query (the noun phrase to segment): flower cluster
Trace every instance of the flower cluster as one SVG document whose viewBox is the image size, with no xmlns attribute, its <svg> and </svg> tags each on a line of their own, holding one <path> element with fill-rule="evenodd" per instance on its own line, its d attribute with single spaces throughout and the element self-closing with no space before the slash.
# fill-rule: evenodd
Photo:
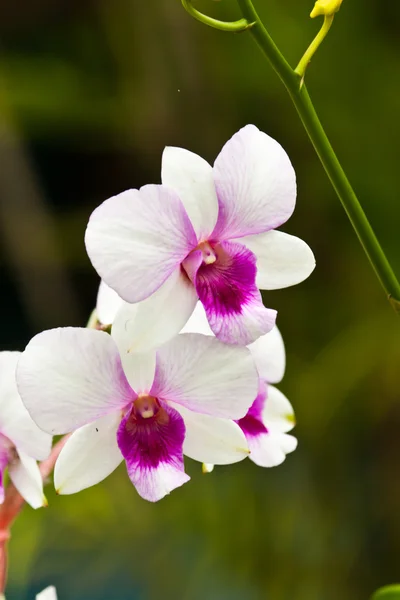
<svg viewBox="0 0 400 600">
<path fill-rule="evenodd" d="M 0 387 L 0 450 L 1 470 L 7 465 L 16 486 L 28 461 L 44 457 L 54 434 L 72 433 L 59 455 L 54 472 L 55 487 L 60 494 L 74 493 L 102 481 L 124 460 L 129 478 L 143 498 L 155 502 L 190 479 L 184 468 L 184 455 L 205 464 L 205 470 L 249 458 L 262 467 L 278 466 L 296 446 L 296 439 L 288 433 L 294 425 L 294 412 L 288 400 L 272 384 L 281 381 L 285 366 L 284 344 L 275 324 L 276 311 L 264 306 L 260 291 L 287 287 L 303 281 L 315 268 L 313 253 L 302 240 L 277 230 L 293 213 L 296 196 L 295 174 L 286 153 L 276 141 L 249 124 L 228 141 L 212 166 L 195 154 L 179 148 L 165 148 L 162 161 L 162 184 L 129 190 L 105 201 L 90 217 L 85 238 L 88 255 L 101 278 L 94 328 L 61 328 L 43 332 L 34 337 L 20 357 L 11 358 L 5 381 L 13 381 L 12 401 L 24 411 L 24 418 L 46 449 L 36 448 L 32 434 L 29 449 L 22 444 L 23 416 L 17 434 L 7 423 L 7 412 L 2 413 L 2 402 L 11 412 L 11 405 Z M 10 442 L 19 458 L 10 459 Z"/>
</svg>

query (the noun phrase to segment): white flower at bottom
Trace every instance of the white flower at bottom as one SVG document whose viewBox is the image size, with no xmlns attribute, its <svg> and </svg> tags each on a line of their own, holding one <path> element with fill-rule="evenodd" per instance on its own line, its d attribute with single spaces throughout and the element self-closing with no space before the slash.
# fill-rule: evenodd
<svg viewBox="0 0 400 600">
<path fill-rule="evenodd" d="M 250 451 L 249 458 L 260 467 L 272 467 L 280 464 L 284 461 L 287 454 L 295 450 L 297 446 L 296 437 L 287 434 L 295 426 L 295 418 L 293 409 L 288 399 L 270 383 L 278 383 L 284 375 L 286 358 L 282 336 L 275 326 L 270 332 L 262 336 L 248 347 L 255 361 L 259 376 L 259 385 L 258 392 L 246 415 L 237 422 L 245 435 Z M 195 332 L 207 335 L 213 335 L 207 321 L 206 314 L 199 302 L 192 316 L 184 327 L 183 332 Z M 203 472 L 211 472 L 213 466 L 206 463 L 203 467 Z"/>
<path fill-rule="evenodd" d="M 19 362 L 17 374 L 18 387 L 23 401 L 38 426 L 52 434 L 74 431 L 61 452 L 55 468 L 55 487 L 60 494 L 73 493 L 97 483 L 105 478 L 125 459 L 129 477 L 140 495 L 147 500 L 157 501 L 190 479 L 184 470 L 183 454 L 198 461 L 225 465 L 244 459 L 248 454 L 248 446 L 242 430 L 234 421 L 245 416 L 257 392 L 258 376 L 251 354 L 246 348 L 228 346 L 211 337 L 197 334 L 178 335 L 158 349 L 139 354 L 131 351 L 132 338 L 127 336 L 123 318 L 110 335 L 102 331 L 77 328 L 54 329 L 37 335 L 28 345 Z"/>
<path fill-rule="evenodd" d="M 38 428 L 29 415 L 21 400 L 17 388 L 15 378 L 16 367 L 20 356 L 19 352 L 2 351 L 0 355 L 0 503 L 4 502 L 4 491 L 3 478 L 5 469 L 8 468 L 10 478 L 20 494 L 33 508 L 38 508 L 47 504 L 43 491 L 42 478 L 36 460 L 46 459 L 51 450 L 52 437 Z"/>
<path fill-rule="evenodd" d="M 57 600 L 57 596 L 56 589 L 54 586 L 49 586 L 41 592 L 40 593 L 36 595 L 36 600 Z"/>
<path fill-rule="evenodd" d="M 251 453 L 248 457 L 260 466 L 268 467 L 275 466 L 283 462 L 287 454 L 295 450 L 297 446 L 296 437 L 287 434 L 295 425 L 294 411 L 288 399 L 276 388 L 271 384 L 280 382 L 284 376 L 286 361 L 284 342 L 276 325 L 270 332 L 262 336 L 248 346 L 256 365 L 260 379 L 258 393 L 246 416 L 237 422 L 245 434 Z M 168 301 L 161 289 L 150 298 L 134 305 L 126 303 L 110 288 L 104 282 L 100 283 L 97 301 L 97 312 L 99 320 L 103 325 L 115 324 L 119 334 L 128 338 L 135 349 L 147 347 L 150 340 L 161 344 L 165 339 L 165 330 L 162 330 L 162 307 Z M 180 333 L 199 333 L 213 337 L 202 303 L 198 302 L 192 315 L 182 329 Z M 180 306 L 170 318 L 170 328 L 177 327 L 185 313 Z M 213 470 L 212 463 L 203 464 L 203 472 L 207 473 Z"/>
</svg>

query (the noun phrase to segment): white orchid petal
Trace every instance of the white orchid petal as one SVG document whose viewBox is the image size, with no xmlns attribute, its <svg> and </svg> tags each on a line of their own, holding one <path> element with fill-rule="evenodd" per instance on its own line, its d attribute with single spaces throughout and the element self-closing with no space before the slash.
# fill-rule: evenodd
<svg viewBox="0 0 400 600">
<path fill-rule="evenodd" d="M 179 333 L 192 313 L 197 301 L 197 294 L 194 287 L 189 280 L 178 268 L 171 276 L 151 297 L 137 304 L 130 304 L 124 303 L 116 315 L 112 330 L 112 336 L 116 342 L 121 354 L 125 352 L 144 353 L 159 347 Z"/>
<path fill-rule="evenodd" d="M 32 508 L 36 509 L 48 505 L 43 492 L 43 483 L 39 468 L 35 460 L 27 455 L 23 451 L 18 451 L 18 458 L 9 464 L 8 472 L 11 480 L 18 491 L 25 500 Z"/>
<path fill-rule="evenodd" d="M 247 125 L 233 136 L 225 145 L 214 163 L 214 177 L 220 209 L 217 224 L 212 236 L 217 239 L 230 239 L 263 232 L 276 228 L 286 221 L 291 215 L 294 209 L 296 196 L 296 183 L 294 170 L 286 153 L 278 142 L 259 130 L 253 125 Z"/>
<path fill-rule="evenodd" d="M 194 310 L 191 316 L 183 328 L 182 327 L 181 333 L 197 333 L 205 335 L 215 336 L 210 327 L 204 307 L 201 302 L 197 302 Z"/>
<path fill-rule="evenodd" d="M 183 448 L 183 453 L 188 457 L 203 463 L 224 464 L 229 464 L 237 462 L 246 458 L 249 454 L 248 446 L 245 435 L 240 428 L 234 421 L 218 418 L 203 414 L 193 412 L 175 403 L 171 403 L 176 410 L 180 413 L 184 420 L 186 429 L 186 433 Z"/>
<path fill-rule="evenodd" d="M 295 417 L 293 408 L 291 404 L 284 394 L 274 386 L 269 385 L 267 389 L 267 397 L 262 414 L 262 421 L 269 431 L 280 432 L 285 433 L 293 429 L 295 425 Z"/>
<path fill-rule="evenodd" d="M 283 433 L 265 433 L 248 439 L 251 453 L 249 458 L 256 464 L 261 467 L 272 467 L 277 466 L 283 463 L 287 454 L 294 451 L 297 446 L 297 439 L 290 435 Z"/>
<path fill-rule="evenodd" d="M 20 357 L 17 369 L 17 383 L 22 400 L 37 425 L 47 432 L 55 434 L 67 433 L 127 405 L 135 396 L 124 375 L 117 346 L 110 336 L 105 332 L 81 328 L 60 328 L 43 332 L 34 337 Z"/>
<path fill-rule="evenodd" d="M 113 289 L 112 289 L 102 280 L 99 286 L 97 297 L 96 308 L 97 317 L 102 325 L 111 325 L 114 321 L 116 314 L 124 302 Z"/>
<path fill-rule="evenodd" d="M 54 473 L 54 484 L 58 494 L 73 494 L 96 484 L 103 480 L 114 471 L 124 459 L 117 444 L 117 431 L 123 415 L 119 412 L 115 412 L 82 427 L 74 432 L 68 440 L 62 450 L 56 463 Z"/>
<path fill-rule="evenodd" d="M 124 372 L 130 385 L 136 394 L 148 394 L 154 381 L 156 365 L 156 350 L 152 350 L 145 353 L 138 353 L 126 351 L 121 353 L 121 359 Z"/>
<path fill-rule="evenodd" d="M 270 332 L 262 336 L 247 347 L 251 352 L 256 364 L 257 369 L 261 378 L 268 382 L 277 383 L 281 380 L 284 374 L 286 361 L 284 343 L 281 335 L 276 325 Z M 198 302 L 190 318 L 180 333 L 201 333 L 199 334 L 214 336 L 207 319 L 206 313 L 202 304 Z"/>
<path fill-rule="evenodd" d="M 54 586 L 49 586 L 41 592 L 40 593 L 36 595 L 36 600 L 57 600 L 57 596 L 56 589 Z"/>
<path fill-rule="evenodd" d="M 144 469 L 138 468 L 135 470 L 128 470 L 128 474 L 138 493 L 141 497 L 150 502 L 156 502 L 160 500 L 177 488 L 190 481 L 190 476 L 185 473 L 179 462 L 175 461 L 160 462 L 153 468 Z"/>
<path fill-rule="evenodd" d="M 43 432 L 32 420 L 19 395 L 16 382 L 16 367 L 21 354 L 20 352 L 9 352 L 5 351 L 0 353 L 0 432 L 15 444 L 17 448 L 36 459 L 41 460 L 45 459 L 49 454 L 51 449 L 52 439 L 51 435 Z"/>
<path fill-rule="evenodd" d="M 313 253 L 307 244 L 299 238 L 279 231 L 271 231 L 264 233 L 243 238 L 239 241 L 257 256 L 257 285 L 260 289 L 271 290 L 285 288 L 302 282 L 311 274 L 315 267 L 315 259 Z"/>
<path fill-rule="evenodd" d="M 262 379 L 269 383 L 278 383 L 283 377 L 285 370 L 286 360 L 284 343 L 281 335 L 276 325 L 270 332 L 262 336 L 248 347 L 251 352 L 256 364 L 259 375 Z"/>
<path fill-rule="evenodd" d="M 197 244 L 197 238 L 186 212 L 176 192 L 163 186 L 149 185 L 137 190 L 129 190 L 107 200 L 92 213 L 87 227 L 85 239 L 87 251 L 92 263 L 102 279 L 126 301 L 134 303 L 143 300 L 151 295 L 162 285 Z"/>
<path fill-rule="evenodd" d="M 158 350 L 156 373 L 152 395 L 175 402 L 197 412 L 230 419 L 239 419 L 245 415 L 257 394 L 258 386 L 258 375 L 251 354 L 246 348 L 224 344 L 213 337 L 187 333 L 177 336 Z"/>
<path fill-rule="evenodd" d="M 218 202 L 215 189 L 212 167 L 201 157 L 185 149 L 174 147 L 166 147 L 163 153 L 162 162 L 162 183 L 167 186 L 173 188 L 178 194 L 188 214 L 199 240 L 206 240 L 213 230 L 218 217 Z"/>
</svg>

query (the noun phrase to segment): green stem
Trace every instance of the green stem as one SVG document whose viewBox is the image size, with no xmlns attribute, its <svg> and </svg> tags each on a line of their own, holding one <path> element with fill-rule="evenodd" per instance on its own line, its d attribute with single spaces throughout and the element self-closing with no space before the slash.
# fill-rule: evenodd
<svg viewBox="0 0 400 600">
<path fill-rule="evenodd" d="M 400 314 L 400 285 L 372 228 L 361 206 L 331 145 L 314 108 L 302 77 L 292 69 L 275 44 L 259 17 L 253 5 L 251 0 L 237 0 L 246 20 L 255 24 L 249 31 L 286 87 L 310 139 L 325 170 L 370 261 L 394 309 Z"/>
<path fill-rule="evenodd" d="M 313 56 L 318 49 L 322 42 L 325 38 L 329 31 L 333 23 L 334 15 L 326 16 L 325 15 L 322 27 L 306 51 L 295 70 L 295 71 L 299 76 L 304 77 L 307 68 Z"/>
<path fill-rule="evenodd" d="M 204 24 L 205 24 L 216 29 L 228 32 L 241 32 L 247 30 L 253 25 L 245 19 L 241 19 L 234 22 L 230 22 L 220 21 L 203 14 L 192 6 L 192 0 L 181 0 L 183 6 L 188 13 L 193 17 Z"/>
</svg>

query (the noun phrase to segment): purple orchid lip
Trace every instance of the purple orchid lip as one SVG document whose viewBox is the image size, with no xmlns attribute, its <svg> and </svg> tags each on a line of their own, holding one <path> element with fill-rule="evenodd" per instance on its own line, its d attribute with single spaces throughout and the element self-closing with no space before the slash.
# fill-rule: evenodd
<svg viewBox="0 0 400 600">
<path fill-rule="evenodd" d="M 248 413 L 248 414 L 237 422 L 246 436 L 253 437 L 263 434 L 268 433 L 268 430 L 262 422 L 256 417 Z"/>
<path fill-rule="evenodd" d="M 140 494 L 148 500 L 159 500 L 158 493 L 152 482 L 165 467 L 173 470 L 176 476 L 184 480 L 188 479 L 184 472 L 183 453 L 183 444 L 185 436 L 185 426 L 182 418 L 177 411 L 155 397 L 148 395 L 141 395 L 133 402 L 130 409 L 122 420 L 117 432 L 117 443 L 125 459 L 129 476 Z"/>
<path fill-rule="evenodd" d="M 215 260 L 211 263 L 203 263 L 197 271 L 196 286 L 200 299 L 207 310 L 215 312 L 220 315 L 235 313 L 241 314 L 243 305 L 247 303 L 255 288 L 256 266 L 256 257 L 242 245 L 223 242 L 213 246 Z"/>
<path fill-rule="evenodd" d="M 205 309 L 210 326 L 217 337 L 228 343 L 246 344 L 255 340 L 259 335 L 267 333 L 274 325 L 276 313 L 265 308 L 256 284 L 257 269 L 256 264 L 256 256 L 242 244 L 235 242 L 221 242 L 207 241 L 200 244 L 191 252 L 181 265 L 194 285 L 199 298 Z"/>
<path fill-rule="evenodd" d="M 268 429 L 264 424 L 262 420 L 262 414 L 267 398 L 267 386 L 260 378 L 259 387 L 259 392 L 248 412 L 243 418 L 237 421 L 238 425 L 240 426 L 246 437 L 254 437 L 263 434 L 268 433 Z"/>
<path fill-rule="evenodd" d="M 182 264 L 184 270 L 195 286 L 201 301 L 207 310 L 215 312 L 220 316 L 233 313 L 241 314 L 242 308 L 256 288 L 255 284 L 256 274 L 256 258 L 253 253 L 246 249 L 243 245 L 224 242 L 221 243 L 206 241 L 201 243 L 191 252 Z"/>
</svg>

